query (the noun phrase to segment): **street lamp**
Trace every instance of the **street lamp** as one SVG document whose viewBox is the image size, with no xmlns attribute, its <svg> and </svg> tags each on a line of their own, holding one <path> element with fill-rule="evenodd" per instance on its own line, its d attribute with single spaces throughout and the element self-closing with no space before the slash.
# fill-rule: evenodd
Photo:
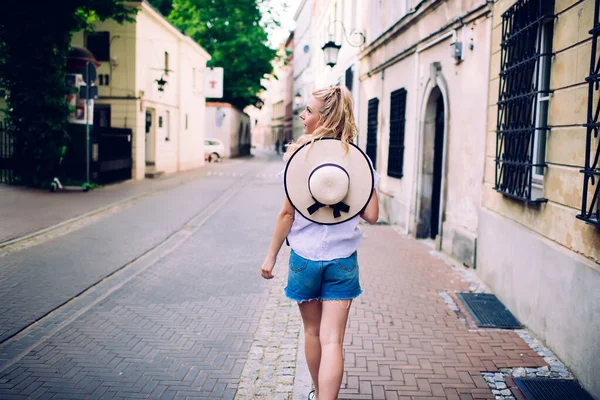
<svg viewBox="0 0 600 400">
<path fill-rule="evenodd" d="M 167 83 L 166 79 L 165 81 L 164 79 L 162 75 L 161 75 L 160 79 L 156 79 L 155 82 L 157 82 L 158 86 L 158 90 L 159 92 L 163 92 L 164 91 L 164 87 Z"/>
<path fill-rule="evenodd" d="M 322 47 L 324 54 L 325 62 L 327 66 L 333 67 L 336 65 L 339 51 L 341 46 L 330 40 Z"/>
<path fill-rule="evenodd" d="M 331 39 L 323 45 L 322 49 L 324 53 L 325 62 L 327 66 L 333 67 L 337 64 L 337 60 L 339 52 L 341 48 L 341 44 L 336 43 Z M 356 29 L 353 29 L 350 33 L 350 37 L 357 35 L 360 37 L 357 39 L 351 40 L 348 36 L 346 32 L 345 28 L 342 22 L 337 20 L 330 22 L 328 27 L 328 31 L 330 31 L 331 24 L 335 23 L 337 22 L 341 24 L 343 33 L 346 40 L 351 46 L 355 47 L 359 47 L 366 42 L 366 38 L 364 34 Z M 329 35 L 332 37 L 333 35 Z"/>
<path fill-rule="evenodd" d="M 298 111 L 302 106 L 302 100 L 303 100 L 302 96 L 300 92 L 296 92 L 295 96 L 294 97 L 294 107 L 297 114 L 298 112 Z"/>
</svg>

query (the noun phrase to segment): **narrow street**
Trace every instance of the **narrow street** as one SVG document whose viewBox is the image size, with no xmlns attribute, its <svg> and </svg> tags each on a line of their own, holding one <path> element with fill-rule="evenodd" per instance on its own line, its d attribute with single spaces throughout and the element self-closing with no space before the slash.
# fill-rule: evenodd
<svg viewBox="0 0 600 400">
<path fill-rule="evenodd" d="M 600 0 L 216 0 L 87 0 L 32 2 L 5 0 L 0 11 L 0 399 L 122 399 L 319 400 L 346 400 L 600 400 L 600 105 Z M 307 215 L 296 220 L 274 266 L 272 280 L 262 279 L 261 270 L 283 203 L 287 215 Z M 333 303 L 302 317 L 297 303 L 285 297 L 288 277 L 298 298 L 348 299 L 358 292 L 357 275 L 362 293 L 341 310 Z M 317 262 L 294 266 L 294 252 Z M 290 161 L 285 183 L 281 177 L 286 151 Z M 307 367 L 305 339 L 314 380 Z"/>
<path fill-rule="evenodd" d="M 266 283 L 257 272 L 269 242 L 273 223 L 282 195 L 281 182 L 276 176 L 283 163 L 264 157 L 258 160 L 223 163 L 216 173 L 141 200 L 133 206 L 59 238 L 2 258 L 1 314 L 0 399 L 25 397 L 64 398 L 136 397 L 167 398 L 192 392 L 217 398 L 233 396 L 260 316 L 266 303 Z"/>
<path fill-rule="evenodd" d="M 275 154 L 259 153 L 254 157 L 213 164 L 199 174 L 160 182 L 160 189 L 82 220 L 61 234 L 44 233 L 32 244 L 6 251 L 0 259 L 0 399 L 269 399 L 304 400 L 311 387 L 303 352 L 301 321 L 296 305 L 284 297 L 289 249 L 284 246 L 271 281 L 262 280 L 259 271 L 284 193 L 278 173 L 284 164 Z M 454 293 L 460 291 L 485 290 L 466 269 L 459 267 L 424 244 L 399 234 L 391 226 L 363 226 L 365 240 L 360 251 L 361 280 L 364 293 L 352 305 L 345 346 L 345 370 L 339 399 L 523 399 L 510 376 L 517 370 L 532 375 L 571 376 L 557 358 L 524 330 L 477 329 Z"/>
</svg>

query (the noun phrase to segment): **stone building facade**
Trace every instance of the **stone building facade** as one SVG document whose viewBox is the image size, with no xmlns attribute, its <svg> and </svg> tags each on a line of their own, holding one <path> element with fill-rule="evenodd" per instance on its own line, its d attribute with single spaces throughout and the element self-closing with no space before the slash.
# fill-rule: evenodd
<svg viewBox="0 0 600 400">
<path fill-rule="evenodd" d="M 360 53 L 359 145 L 364 148 L 383 177 L 378 189 L 383 213 L 388 221 L 414 237 L 432 239 L 437 247 L 471 267 L 476 266 L 478 218 L 481 201 L 485 147 L 485 134 L 488 94 L 491 21 L 491 5 L 481 0 L 457 1 L 409 1 L 397 3 L 383 0 L 374 2 L 361 21 L 367 40 Z"/>
<path fill-rule="evenodd" d="M 478 231 L 477 273 L 520 321 L 538 335 L 573 371 L 582 384 L 595 397 L 600 398 L 600 266 L 599 152 L 598 111 L 600 92 L 597 87 L 600 25 L 598 0 L 512 0 L 493 3 L 491 53 L 484 185 Z"/>
<path fill-rule="evenodd" d="M 101 64 L 98 70 L 98 98 L 94 105 L 94 113 L 99 121 L 105 121 L 107 127 L 132 129 L 133 179 L 141 179 L 153 173 L 168 173 L 201 167 L 204 163 L 203 146 L 205 119 L 205 98 L 203 90 L 204 72 L 210 55 L 189 37 L 183 34 L 173 26 L 155 9 L 147 1 L 129 2 L 130 7 L 135 7 L 139 10 L 133 22 L 120 24 L 112 20 L 96 23 L 94 32 L 78 32 L 73 35 L 72 45 L 88 48 Z"/>
<path fill-rule="evenodd" d="M 307 101 L 315 87 L 315 77 L 312 71 L 311 62 L 313 55 L 320 50 L 315 50 L 313 30 L 314 0 L 301 0 L 294 16 L 295 25 L 294 38 L 293 61 L 293 93 L 294 97 L 293 108 L 293 137 L 296 139 L 302 136 L 304 127 L 303 122 L 299 116 Z"/>
</svg>

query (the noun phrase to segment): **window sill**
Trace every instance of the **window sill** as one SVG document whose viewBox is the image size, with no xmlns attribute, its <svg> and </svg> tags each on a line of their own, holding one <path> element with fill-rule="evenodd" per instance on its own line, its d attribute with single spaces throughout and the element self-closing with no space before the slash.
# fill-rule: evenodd
<svg viewBox="0 0 600 400">
<path fill-rule="evenodd" d="M 498 189 L 493 189 L 496 190 L 499 194 L 500 192 L 503 196 L 531 205 L 537 205 L 542 204 L 547 202 L 548 200 L 544 198 L 539 197 L 541 198 L 530 199 L 511 194 Z"/>
<path fill-rule="evenodd" d="M 589 217 L 589 218 L 580 214 L 581 215 L 577 215 L 576 218 L 583 221 L 587 224 L 594 226 L 599 229 L 600 229 L 600 219 L 596 218 L 595 216 Z"/>
<path fill-rule="evenodd" d="M 388 170 L 387 176 L 392 178 L 401 179 L 403 178 L 403 174 L 401 173 L 397 173 L 389 172 Z"/>
</svg>

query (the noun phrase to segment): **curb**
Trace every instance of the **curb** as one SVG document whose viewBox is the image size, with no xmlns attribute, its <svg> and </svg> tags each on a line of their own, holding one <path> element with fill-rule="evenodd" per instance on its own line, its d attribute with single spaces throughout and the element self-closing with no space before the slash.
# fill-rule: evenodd
<svg viewBox="0 0 600 400">
<path fill-rule="evenodd" d="M 0 242 L 0 250 L 6 247 L 44 234 L 63 227 L 73 223 L 100 213 L 105 212 L 111 209 L 128 203 L 143 197 L 159 192 L 163 191 L 172 187 L 171 185 L 167 185 L 167 187 L 147 190 L 143 192 L 109 204 L 80 215 L 70 218 L 66 220 L 42 229 L 25 235 L 2 242 Z M 200 173 L 207 172 L 204 166 L 187 171 L 183 171 L 184 173 L 188 172 L 193 175 L 184 178 L 183 182 L 175 182 L 174 186 L 178 186 L 182 184 L 198 178 L 195 174 L 196 172 Z M 237 159 L 251 159 L 257 157 L 252 154 L 249 156 L 241 157 Z M 119 184 L 127 184 L 135 182 L 133 179 L 129 181 L 122 182 Z M 177 176 L 169 176 L 174 177 L 177 181 Z M 161 178 L 164 179 L 169 177 L 166 176 Z"/>
<path fill-rule="evenodd" d="M 296 372 L 293 387 L 292 400 L 305 400 L 308 394 L 312 389 L 312 381 L 305 356 L 304 349 L 305 345 L 304 336 L 304 328 L 302 324 L 301 326 L 297 351 L 296 366 Z"/>
<path fill-rule="evenodd" d="M 88 212 L 42 229 L 29 234 L 0 243 L 0 249 L 38 236 L 60 228 L 91 216 L 107 211 L 111 209 L 128 203 L 152 193 L 152 191 L 147 191 L 107 205 Z"/>
</svg>

